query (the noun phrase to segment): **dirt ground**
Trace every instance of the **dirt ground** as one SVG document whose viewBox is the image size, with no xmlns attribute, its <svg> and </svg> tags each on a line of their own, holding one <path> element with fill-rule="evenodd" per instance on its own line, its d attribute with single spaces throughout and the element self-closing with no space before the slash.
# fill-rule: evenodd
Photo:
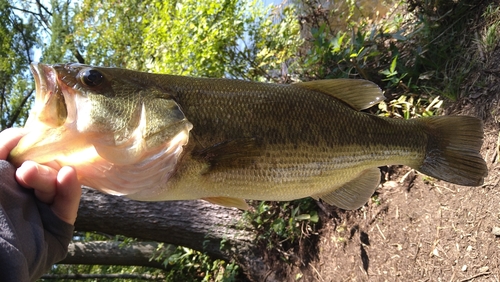
<svg viewBox="0 0 500 282">
<path fill-rule="evenodd" d="M 489 174 L 482 187 L 464 187 L 426 178 L 425 176 L 406 167 L 392 168 L 388 169 L 386 182 L 377 190 L 378 200 L 356 211 L 346 212 L 329 207 L 323 209 L 322 217 L 323 227 L 320 231 L 317 255 L 313 262 L 302 268 L 302 281 L 500 281 L 500 202 L 499 127 L 500 116 L 499 112 L 500 72 L 497 64 L 492 64 L 497 71 L 477 74 L 490 76 L 488 88 L 478 89 L 474 97 L 449 106 L 448 113 L 455 114 L 460 113 L 479 116 L 485 123 L 485 137 L 482 153 L 489 167 Z M 497 58 L 496 62 L 500 62 L 500 49 Z"/>
<path fill-rule="evenodd" d="M 498 165 L 492 165 L 490 176 L 484 186 L 475 188 L 457 186 L 441 182 L 424 183 L 421 176 L 410 172 L 405 181 L 401 175 L 385 183 L 379 191 L 380 205 L 372 203 L 366 208 L 353 212 L 339 213 L 337 218 L 331 219 L 322 229 L 319 256 L 321 264 L 311 265 L 314 280 L 321 281 L 500 281 L 500 237 L 492 233 L 493 228 L 500 227 L 500 191 L 498 191 Z"/>
</svg>

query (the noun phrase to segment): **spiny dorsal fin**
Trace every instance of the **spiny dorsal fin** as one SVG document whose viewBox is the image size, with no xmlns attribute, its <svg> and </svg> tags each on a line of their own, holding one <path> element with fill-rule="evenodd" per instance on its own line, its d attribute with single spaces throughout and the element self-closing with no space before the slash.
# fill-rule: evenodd
<svg viewBox="0 0 500 282">
<path fill-rule="evenodd" d="M 360 110 L 368 108 L 383 101 L 384 97 L 380 88 L 374 83 L 366 80 L 358 79 L 327 79 L 325 80 L 321 80 L 305 82 L 301 82 L 293 84 L 295 86 L 301 87 L 320 92 L 330 95 L 346 103 L 356 110 Z"/>
<path fill-rule="evenodd" d="M 320 195 L 313 195 L 313 198 L 320 198 L 327 203 L 346 210 L 354 210 L 364 205 L 368 201 L 375 191 L 379 184 L 381 175 L 379 168 L 372 168 L 364 171 L 356 178 L 345 184 L 341 187 L 331 192 Z"/>
</svg>

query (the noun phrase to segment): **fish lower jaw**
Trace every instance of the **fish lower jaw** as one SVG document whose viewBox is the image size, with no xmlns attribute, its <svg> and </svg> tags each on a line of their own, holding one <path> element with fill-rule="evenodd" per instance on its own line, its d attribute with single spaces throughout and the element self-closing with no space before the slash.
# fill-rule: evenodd
<svg viewBox="0 0 500 282">
<path fill-rule="evenodd" d="M 25 161 L 29 160 L 44 164 L 59 164 L 59 167 L 53 167 L 56 169 L 66 165 L 76 166 L 87 161 L 91 161 L 98 156 L 92 145 L 88 143 L 86 136 L 75 134 L 72 128 L 64 126 L 54 128 L 45 126 L 37 123 L 38 129 L 31 131 L 21 139 L 15 148 L 11 152 L 9 158 L 12 163 L 17 166 L 21 165 Z"/>
</svg>

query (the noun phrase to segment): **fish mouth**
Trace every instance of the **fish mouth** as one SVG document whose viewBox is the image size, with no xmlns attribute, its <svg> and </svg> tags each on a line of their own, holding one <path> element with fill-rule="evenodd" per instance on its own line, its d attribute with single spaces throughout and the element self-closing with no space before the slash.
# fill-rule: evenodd
<svg viewBox="0 0 500 282">
<path fill-rule="evenodd" d="M 36 118 L 40 122 L 50 127 L 58 127 L 62 125 L 66 122 L 68 115 L 68 110 L 65 97 L 59 85 L 56 71 L 52 66 L 35 63 L 31 63 L 30 69 L 35 79 L 35 84 L 36 90 L 35 101 L 32 113 L 30 117 Z M 30 127 L 35 121 L 28 119 L 26 127 Z"/>
<path fill-rule="evenodd" d="M 62 166 L 54 161 L 55 157 L 54 152 L 60 151 L 60 148 L 70 148 L 69 144 L 75 144 L 82 143 L 82 140 L 75 140 L 75 135 L 70 133 L 75 131 L 75 122 L 77 114 L 77 110 L 75 102 L 75 94 L 66 87 L 60 83 L 60 75 L 56 69 L 57 65 L 48 65 L 32 63 L 30 68 L 35 80 L 35 85 L 36 91 L 34 103 L 24 127 L 28 130 L 28 134 L 22 138 L 15 148 L 11 152 L 9 156 L 9 161 L 17 167 L 27 160 L 32 160 L 42 164 L 46 164 L 58 170 Z"/>
</svg>

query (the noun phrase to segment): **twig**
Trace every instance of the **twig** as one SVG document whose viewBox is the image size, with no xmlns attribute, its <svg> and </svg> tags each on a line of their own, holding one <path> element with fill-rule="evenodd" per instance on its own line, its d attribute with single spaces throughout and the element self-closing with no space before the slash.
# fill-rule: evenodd
<svg viewBox="0 0 500 282">
<path fill-rule="evenodd" d="M 490 272 L 482 272 L 484 273 L 480 273 L 475 275 L 471 277 L 460 280 L 460 282 L 464 282 L 469 281 L 475 278 L 477 278 L 484 275 L 489 275 L 492 273 Z"/>
<path fill-rule="evenodd" d="M 324 282 L 325 281 L 322 277 L 321 275 L 315 267 L 311 264 L 308 265 L 315 271 L 315 272 L 319 278 L 320 280 Z"/>
<path fill-rule="evenodd" d="M 378 224 L 376 224 L 376 226 L 381 235 L 385 242 L 386 238 L 380 228 Z"/>
<path fill-rule="evenodd" d="M 402 183 L 400 184 L 404 183 L 404 182 L 409 175 L 415 171 L 412 169 L 410 170 L 406 173 L 401 178 L 399 181 L 399 183 Z"/>
<path fill-rule="evenodd" d="M 497 140 L 496 148 L 495 153 L 493 160 L 493 164 L 494 163 L 498 162 L 498 160 L 500 153 L 500 132 L 499 132 Z"/>
</svg>

